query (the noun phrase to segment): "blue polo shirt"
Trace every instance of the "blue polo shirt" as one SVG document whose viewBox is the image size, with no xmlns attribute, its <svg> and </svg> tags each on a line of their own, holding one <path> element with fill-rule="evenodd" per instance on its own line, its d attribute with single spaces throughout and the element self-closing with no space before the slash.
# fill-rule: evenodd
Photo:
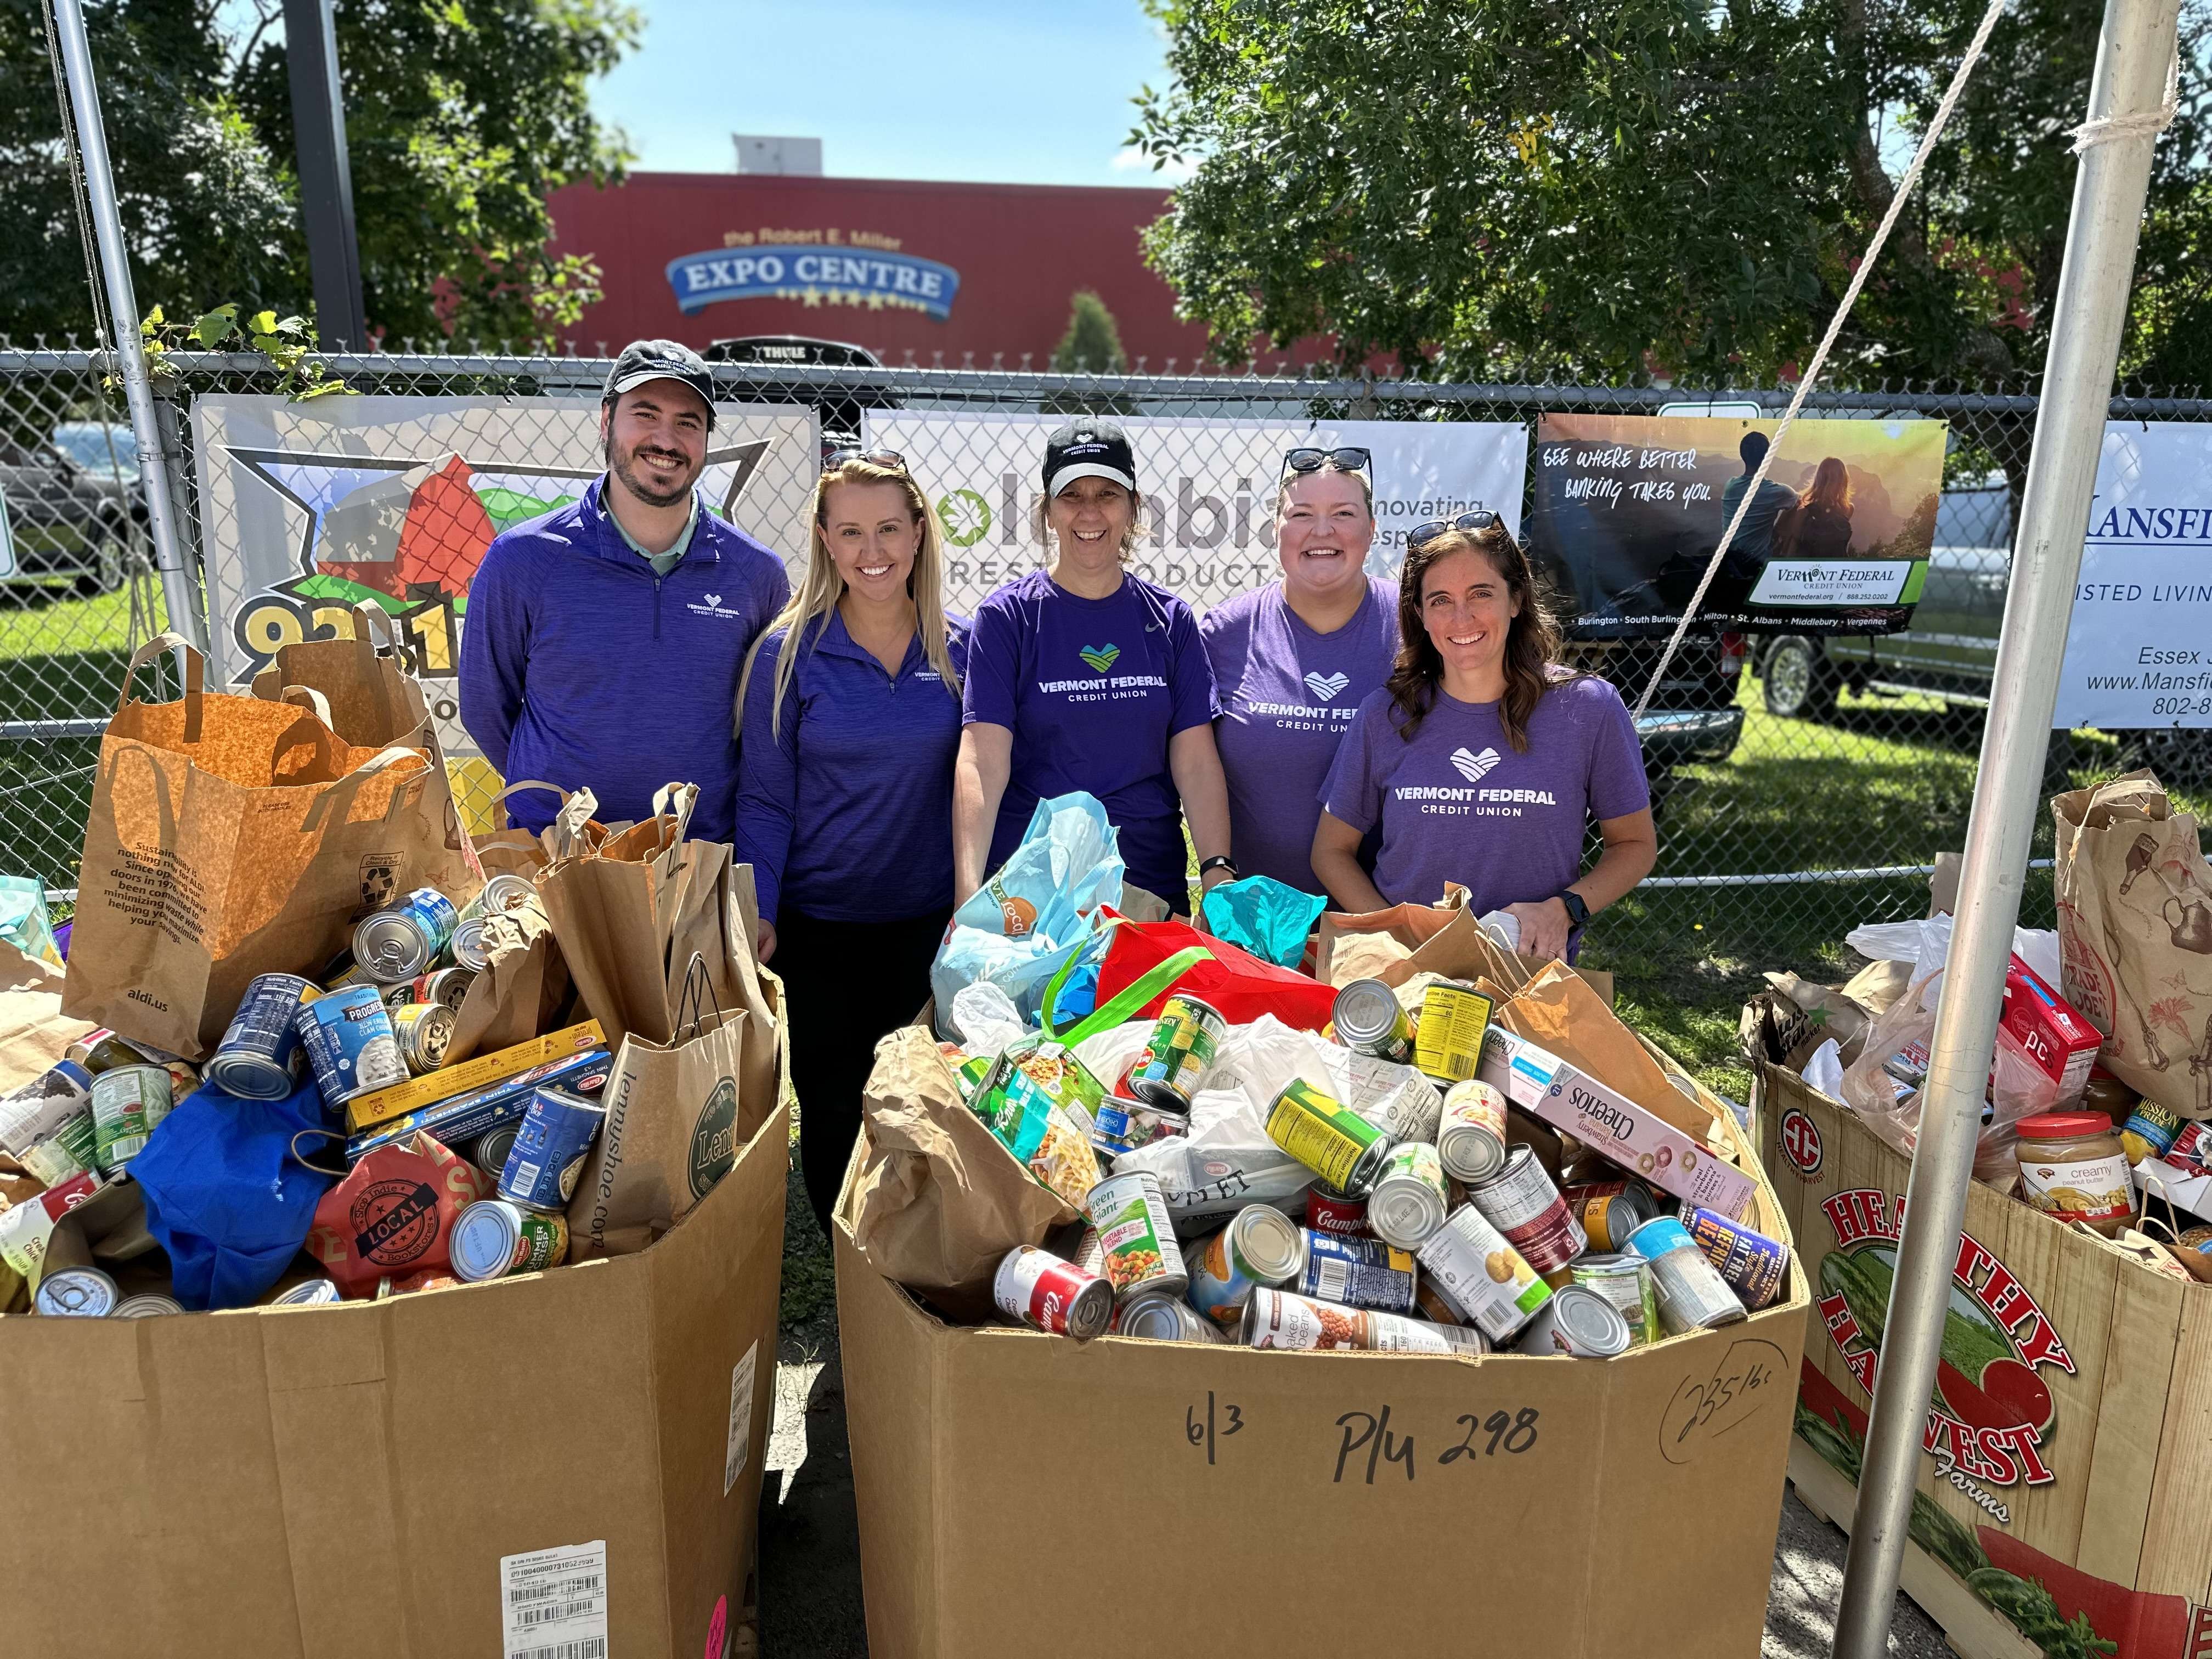
<svg viewBox="0 0 2212 1659">
<path fill-rule="evenodd" d="M 952 900 L 951 787 L 961 727 L 961 700 L 928 660 L 917 635 L 895 676 L 854 640 L 834 610 L 800 649 L 777 732 L 770 734 L 776 667 L 789 635 L 779 628 L 763 641 L 746 692 L 743 717 L 734 848 L 736 858 L 753 865 L 761 916 L 772 923 L 784 903 L 811 916 L 837 921 L 889 921 L 950 909 Z M 963 619 L 948 617 L 948 647 L 956 673 L 965 672 L 969 626 Z"/>
<path fill-rule="evenodd" d="M 701 792 L 688 831 L 696 839 L 727 842 L 732 836 L 738 769 L 733 711 L 744 655 L 789 597 L 789 581 L 779 557 L 739 529 L 695 506 L 696 526 L 680 560 L 663 576 L 630 547 L 603 504 L 604 474 L 575 502 L 507 531 L 493 541 L 471 584 L 459 666 L 461 720 L 506 780 L 538 779 L 594 792 L 603 821 L 647 817 L 655 790 L 671 781 L 696 783 Z M 559 801 L 541 791 L 509 799 L 510 820 L 532 830 L 549 823 Z"/>
</svg>

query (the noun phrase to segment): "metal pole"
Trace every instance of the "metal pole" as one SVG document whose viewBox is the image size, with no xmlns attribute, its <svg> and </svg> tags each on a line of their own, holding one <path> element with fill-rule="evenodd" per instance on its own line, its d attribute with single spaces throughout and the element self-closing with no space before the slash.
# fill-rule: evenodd
<svg viewBox="0 0 2212 1659">
<path fill-rule="evenodd" d="M 325 351 L 366 350 L 370 343 L 367 330 L 337 53 L 330 0 L 285 0 L 288 64 L 295 124 L 296 161 L 315 303 L 318 335 Z"/>
<path fill-rule="evenodd" d="M 1942 988 L 1921 1121 L 1850 1537 L 1833 1652 L 1838 1659 L 1880 1659 L 1884 1654 L 1909 1523 L 2030 839 L 2040 809 L 2042 773 L 2159 124 L 2147 119 L 2160 109 L 2176 45 L 2179 0 L 2107 0 L 2058 295 L 1964 859 L 1956 925 Z"/>
<path fill-rule="evenodd" d="M 156 563 L 161 579 L 167 627 L 205 648 L 208 635 L 200 611 L 195 576 L 185 557 L 138 325 L 139 316 L 106 146 L 99 98 L 79 0 L 53 0 L 54 14 L 109 309 L 117 337 L 112 342 L 123 380 L 134 436 L 139 476 Z"/>
</svg>

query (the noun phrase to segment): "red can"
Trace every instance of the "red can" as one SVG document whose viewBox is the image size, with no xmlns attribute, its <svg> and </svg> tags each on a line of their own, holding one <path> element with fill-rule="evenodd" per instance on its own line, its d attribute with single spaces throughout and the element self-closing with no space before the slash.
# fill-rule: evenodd
<svg viewBox="0 0 2212 1659">
<path fill-rule="evenodd" d="M 1001 1312 L 1046 1334 L 1066 1334 L 1080 1342 L 1103 1334 L 1111 1321 L 1115 1304 L 1110 1281 L 1034 1247 L 1024 1246 L 1007 1254 L 994 1275 L 994 1301 Z"/>
<path fill-rule="evenodd" d="M 1588 1249 L 1589 1241 L 1573 1212 L 1528 1146 L 1516 1146 L 1498 1175 L 1470 1188 L 1471 1202 L 1514 1246 L 1540 1276 L 1559 1271 Z"/>
<path fill-rule="evenodd" d="M 1369 1239 L 1375 1236 L 1368 1222 L 1368 1200 L 1364 1198 L 1354 1198 L 1317 1182 L 1308 1191 L 1306 1224 L 1316 1232 L 1343 1238 Z"/>
</svg>

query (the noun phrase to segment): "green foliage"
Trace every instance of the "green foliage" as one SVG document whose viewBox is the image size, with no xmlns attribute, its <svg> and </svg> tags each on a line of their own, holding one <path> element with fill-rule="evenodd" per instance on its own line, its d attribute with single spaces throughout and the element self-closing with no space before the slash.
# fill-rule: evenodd
<svg viewBox="0 0 2212 1659">
<path fill-rule="evenodd" d="M 1060 374 L 1121 374 L 1127 372 L 1127 362 L 1113 316 L 1099 296 L 1091 290 L 1079 290 L 1072 296 L 1069 324 L 1051 357 L 1051 371 Z"/>
<path fill-rule="evenodd" d="M 230 301 L 204 313 L 186 330 L 168 320 L 158 305 L 139 325 L 149 377 L 158 384 L 174 379 L 170 354 L 178 349 L 219 350 L 238 345 L 264 356 L 279 374 L 278 386 L 295 403 L 353 390 L 329 370 L 315 352 L 315 338 L 306 319 L 296 315 L 278 319 L 273 311 L 263 310 L 240 324 L 237 304 Z M 120 382 L 111 377 L 107 383 L 110 391 L 120 391 Z"/>
</svg>

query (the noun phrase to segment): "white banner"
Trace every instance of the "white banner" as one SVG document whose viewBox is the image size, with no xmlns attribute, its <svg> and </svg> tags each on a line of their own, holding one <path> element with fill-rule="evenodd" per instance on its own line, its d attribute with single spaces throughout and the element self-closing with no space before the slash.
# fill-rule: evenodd
<svg viewBox="0 0 2212 1659">
<path fill-rule="evenodd" d="M 2212 726 L 2212 424 L 2115 422 L 2106 428 L 2060 684 L 2056 725 L 2109 729 Z"/>
<path fill-rule="evenodd" d="M 1284 453 L 1291 447 L 1360 446 L 1371 451 L 1377 528 L 1368 569 L 1394 577 L 1402 562 L 1406 532 L 1419 524 L 1482 508 L 1498 513 L 1518 535 L 1527 459 L 1527 428 L 1520 423 L 1369 422 L 1115 416 L 1133 444 L 1151 532 L 1132 556 L 1131 568 L 1201 609 L 1270 581 L 1281 572 L 1274 551 L 1274 501 Z M 864 442 L 901 453 L 945 527 L 947 608 L 968 615 L 993 590 L 1048 562 L 1033 523 L 1046 438 L 1069 416 L 871 410 L 865 414 Z"/>
</svg>

